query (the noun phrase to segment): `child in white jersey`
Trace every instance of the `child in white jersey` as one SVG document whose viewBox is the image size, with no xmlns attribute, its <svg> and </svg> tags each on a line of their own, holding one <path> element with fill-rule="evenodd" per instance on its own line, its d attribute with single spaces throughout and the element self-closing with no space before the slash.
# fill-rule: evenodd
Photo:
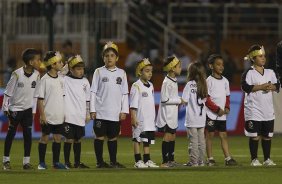
<svg viewBox="0 0 282 184">
<path fill-rule="evenodd" d="M 65 169 L 65 166 L 59 162 L 61 143 L 62 125 L 64 121 L 64 108 L 63 85 L 63 81 L 62 77 L 58 75 L 58 72 L 61 71 L 63 65 L 62 61 L 62 57 L 60 53 L 53 51 L 48 51 L 43 60 L 43 64 L 44 64 L 48 72 L 42 77 L 39 85 L 38 96 L 38 106 L 40 114 L 40 122 L 42 131 L 42 135 L 39 142 L 38 146 L 39 158 L 39 162 L 38 169 L 41 170 L 47 169 L 45 161 L 46 150 L 50 134 L 52 133 L 53 135 L 52 151 L 53 155 L 53 169 Z"/>
<path fill-rule="evenodd" d="M 63 125 L 63 134 L 66 139 L 64 145 L 64 149 L 65 165 L 67 169 L 74 167 L 83 169 L 90 168 L 81 162 L 81 140 L 85 133 L 85 125 L 90 119 L 89 109 L 90 95 L 90 85 L 88 80 L 84 76 L 84 70 L 85 66 L 83 61 L 80 55 L 75 55 L 77 56 L 70 57 L 68 61 L 70 72 L 67 76 L 64 77 L 64 89 L 65 97 L 64 95 L 65 117 L 65 121 Z M 72 143 L 73 144 L 74 160 L 74 165 L 71 164 L 70 159 L 70 152 Z"/>
<path fill-rule="evenodd" d="M 242 76 L 241 85 L 242 89 L 245 93 L 244 106 L 245 128 L 245 135 L 249 137 L 249 146 L 251 157 L 251 166 L 260 166 L 262 165 L 259 161 L 257 156 L 258 148 L 258 143 L 260 138 L 263 151 L 264 159 L 263 165 L 270 166 L 277 165 L 270 159 L 271 143 L 271 139 L 273 135 L 274 124 L 275 114 L 274 116 L 273 95 L 273 91 L 279 91 L 280 85 L 278 80 L 273 70 L 263 68 L 266 62 L 265 53 L 263 46 L 255 45 L 250 47 L 246 60 L 251 62 L 252 64 L 251 68 L 246 71 Z"/>
<path fill-rule="evenodd" d="M 132 85 L 130 93 L 130 102 L 131 122 L 133 135 L 135 164 L 134 167 L 139 168 L 158 167 L 150 158 L 150 152 L 149 145 L 154 144 L 155 138 L 155 112 L 154 93 L 154 89 L 153 85 L 149 80 L 151 79 L 153 67 L 148 59 L 143 59 L 137 63 L 136 72 L 136 76 L 140 78 Z M 143 149 L 144 151 L 143 160 L 142 162 L 140 151 L 140 147 L 141 141 L 143 144 Z"/>
<path fill-rule="evenodd" d="M 176 130 L 178 126 L 178 105 L 179 105 L 185 102 L 178 95 L 178 88 L 176 76 L 179 76 L 181 72 L 181 63 L 176 56 L 172 56 L 167 58 L 164 64 L 164 71 L 168 73 L 164 80 L 161 89 L 161 100 L 160 104 L 157 118 L 156 123 L 159 132 L 163 132 L 164 134 L 162 145 L 162 157 L 163 159 L 161 167 L 171 167 L 179 165 L 174 161 L 175 138 L 176 136 Z"/>
<path fill-rule="evenodd" d="M 91 88 L 91 102 L 90 108 L 91 116 L 95 121 L 93 127 L 96 136 L 94 141 L 94 145 L 97 162 L 97 168 L 124 168 L 124 166 L 118 162 L 116 157 L 117 153 L 117 138 L 120 132 L 120 121 L 125 120 L 126 116 L 129 112 L 128 99 L 128 87 L 127 78 L 126 74 L 124 70 L 116 67 L 116 63 L 118 60 L 118 49 L 117 45 L 109 41 L 103 48 L 102 56 L 105 66 L 96 69 L 94 73 Z M 110 164 L 107 164 L 103 159 L 103 146 L 105 137 L 109 138 L 108 139 L 108 149 L 110 157 Z"/>
<path fill-rule="evenodd" d="M 229 152 L 227 136 L 226 127 L 226 116 L 230 111 L 230 95 L 229 82 L 222 74 L 224 70 L 224 63 L 223 59 L 220 55 L 216 54 L 211 54 L 208 59 L 209 68 L 211 69 L 212 73 L 207 79 L 208 93 L 208 97 L 206 102 L 207 110 L 206 130 L 207 130 L 206 136 L 207 156 L 208 156 L 207 163 L 208 166 L 212 166 L 216 164 L 214 159 L 212 155 L 212 140 L 214 136 L 215 131 L 219 131 L 219 136 L 221 140 L 221 145 L 225 158 L 225 165 L 230 166 L 237 165 L 237 163 L 231 156 Z"/>
<path fill-rule="evenodd" d="M 206 80 L 205 69 L 202 64 L 198 63 L 191 63 L 188 69 L 188 81 L 183 91 L 182 97 L 186 104 L 185 128 L 187 128 L 187 132 L 188 138 L 190 142 L 188 148 L 190 160 L 185 166 L 204 166 L 205 153 L 206 149 L 204 130 L 206 119 L 206 111 L 205 102 L 208 95 Z"/>
<path fill-rule="evenodd" d="M 23 169 L 28 170 L 33 169 L 33 167 L 30 163 L 30 156 L 32 141 L 32 128 L 33 116 L 36 112 L 36 107 L 37 99 L 34 95 L 39 82 L 40 78 L 39 72 L 34 69 L 39 68 L 41 61 L 41 54 L 38 50 L 34 49 L 27 49 L 22 53 L 22 58 L 25 64 L 24 66 L 14 71 L 11 76 L 4 93 L 3 106 L 2 106 L 4 113 L 8 116 L 9 120 L 9 128 L 6 136 L 4 148 L 3 165 L 4 170 L 11 170 L 10 161 L 10 152 L 13 140 L 17 130 L 19 123 L 23 129 L 24 147 Z"/>
</svg>

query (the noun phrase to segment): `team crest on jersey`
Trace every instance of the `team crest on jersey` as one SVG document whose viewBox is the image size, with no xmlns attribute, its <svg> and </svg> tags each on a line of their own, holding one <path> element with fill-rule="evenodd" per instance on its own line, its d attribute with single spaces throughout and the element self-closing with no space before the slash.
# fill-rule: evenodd
<svg viewBox="0 0 282 184">
<path fill-rule="evenodd" d="M 214 121 L 210 120 L 207 122 L 208 127 L 209 126 L 214 126 Z"/>
<path fill-rule="evenodd" d="M 24 87 L 24 83 L 22 82 L 18 82 L 17 87 L 23 88 Z"/>
<path fill-rule="evenodd" d="M 31 88 L 35 88 L 36 86 L 36 81 L 33 81 L 31 84 Z"/>
<path fill-rule="evenodd" d="M 122 78 L 121 77 L 117 77 L 116 80 L 116 84 L 122 85 L 121 84 L 122 82 Z"/>
<path fill-rule="evenodd" d="M 96 120 L 95 125 L 97 128 L 101 128 L 102 122 L 101 121 L 97 121 Z"/>
<path fill-rule="evenodd" d="M 108 77 L 103 77 L 102 80 L 102 82 L 108 82 L 109 81 Z"/>
<path fill-rule="evenodd" d="M 248 123 L 248 127 L 249 129 L 253 129 L 253 122 L 249 121 Z"/>
<path fill-rule="evenodd" d="M 64 128 L 65 133 L 68 133 L 70 129 L 69 125 L 66 125 Z"/>
<path fill-rule="evenodd" d="M 146 92 L 142 92 L 142 97 L 148 97 L 148 93 Z"/>
</svg>

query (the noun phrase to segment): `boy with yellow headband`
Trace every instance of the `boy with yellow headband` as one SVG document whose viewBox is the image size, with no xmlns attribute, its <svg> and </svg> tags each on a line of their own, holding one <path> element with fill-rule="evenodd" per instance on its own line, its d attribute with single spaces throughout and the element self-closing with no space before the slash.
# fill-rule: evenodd
<svg viewBox="0 0 282 184">
<path fill-rule="evenodd" d="M 159 105 L 159 109 L 157 118 L 156 122 L 156 126 L 158 127 L 159 132 L 163 132 L 164 134 L 162 145 L 162 153 L 163 161 L 161 167 L 173 167 L 178 165 L 174 160 L 175 139 L 176 135 L 176 130 L 178 126 L 178 105 L 185 104 L 181 97 L 178 96 L 178 86 L 176 76 L 179 76 L 181 72 L 181 63 L 176 56 L 171 56 L 166 59 L 163 70 L 168 73 L 164 80 L 162 84 L 161 91 L 161 101 Z"/>
<path fill-rule="evenodd" d="M 38 106 L 40 114 L 40 120 L 42 135 L 39 141 L 38 147 L 39 157 L 39 162 L 38 169 L 41 170 L 47 169 L 45 161 L 46 150 L 50 134 L 52 133 L 53 135 L 52 151 L 53 155 L 53 169 L 65 169 L 65 166 L 59 162 L 61 143 L 62 126 L 64 121 L 64 108 L 63 85 L 63 79 L 58 73 L 63 68 L 62 57 L 59 52 L 50 51 L 46 53 L 43 62 L 47 72 L 41 79 L 37 96 L 38 98 Z"/>
<path fill-rule="evenodd" d="M 153 168 L 158 167 L 150 158 L 150 152 L 149 145 L 154 144 L 155 140 L 155 112 L 154 93 L 154 89 L 153 84 L 149 81 L 152 76 L 153 67 L 148 59 L 143 59 L 137 63 L 136 72 L 136 77 L 140 78 L 132 85 L 130 93 L 130 103 L 131 121 L 133 136 L 134 148 L 135 168 L 146 168 L 151 167 Z M 142 162 L 140 151 L 140 144 L 143 143 L 143 149 L 144 151 L 143 160 Z"/>
<path fill-rule="evenodd" d="M 271 143 L 271 138 L 273 137 L 274 121 L 275 117 L 274 113 L 273 98 L 273 91 L 279 92 L 280 85 L 276 75 L 273 70 L 263 68 L 266 62 L 265 53 L 263 46 L 254 45 L 249 48 L 247 57 L 244 59 L 253 63 L 250 69 L 243 73 L 241 81 L 241 89 L 245 92 L 244 105 L 245 129 L 245 134 L 249 139 L 249 146 L 251 157 L 251 166 L 260 166 L 262 165 L 259 161 L 257 156 L 259 139 L 261 139 L 261 142 L 264 158 L 263 166 L 275 166 L 276 164 L 270 159 Z"/>
</svg>

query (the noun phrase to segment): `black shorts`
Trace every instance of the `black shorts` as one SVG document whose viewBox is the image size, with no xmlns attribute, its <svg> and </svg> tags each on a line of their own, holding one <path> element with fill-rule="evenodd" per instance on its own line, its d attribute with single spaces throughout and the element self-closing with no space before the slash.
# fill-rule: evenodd
<svg viewBox="0 0 282 184">
<path fill-rule="evenodd" d="M 32 128 L 33 117 L 32 108 L 29 108 L 29 109 L 22 111 L 9 111 L 9 115 L 8 117 L 10 121 L 10 124 L 14 126 L 15 127 L 16 127 L 20 124 L 23 128 Z"/>
<path fill-rule="evenodd" d="M 41 124 L 41 130 L 43 134 L 48 135 L 52 133 L 53 134 L 62 134 L 63 130 L 63 124 L 55 125 L 47 123 L 48 124 Z"/>
<path fill-rule="evenodd" d="M 245 135 L 249 137 L 255 137 L 260 136 L 269 137 L 273 137 L 274 124 L 274 120 L 269 120 L 271 121 L 246 121 L 245 124 Z"/>
<path fill-rule="evenodd" d="M 76 141 L 80 140 L 81 138 L 85 136 L 85 128 L 84 126 L 80 126 L 68 123 L 65 122 L 63 125 L 63 133 L 62 135 L 67 139 L 72 139 Z"/>
<path fill-rule="evenodd" d="M 226 120 L 211 120 L 211 119 L 207 117 L 206 123 L 206 127 L 205 127 L 208 131 L 209 132 L 216 132 L 214 131 L 222 132 L 226 132 Z"/>
<path fill-rule="evenodd" d="M 176 133 L 176 129 L 174 129 L 170 128 L 167 124 L 163 127 L 162 128 L 158 128 L 158 132 L 166 133 L 175 134 Z"/>
<path fill-rule="evenodd" d="M 153 131 L 146 131 L 142 132 L 138 138 L 133 138 L 132 141 L 136 142 L 140 142 L 138 143 L 142 142 L 152 144 L 156 143 L 155 142 L 155 132 Z"/>
<path fill-rule="evenodd" d="M 93 124 L 93 129 L 96 136 L 97 137 L 101 137 L 106 136 L 110 139 L 114 138 L 118 136 L 120 132 L 120 122 L 118 121 L 110 121 L 106 120 L 96 119 Z"/>
</svg>

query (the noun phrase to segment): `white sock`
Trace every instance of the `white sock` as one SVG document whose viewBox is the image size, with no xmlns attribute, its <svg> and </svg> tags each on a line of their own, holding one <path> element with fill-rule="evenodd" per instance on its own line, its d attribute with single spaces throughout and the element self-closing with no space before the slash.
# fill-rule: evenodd
<svg viewBox="0 0 282 184">
<path fill-rule="evenodd" d="M 30 163 L 30 157 L 23 157 L 23 165 Z"/>
<path fill-rule="evenodd" d="M 3 163 L 9 161 L 10 161 L 10 157 L 8 156 L 9 157 L 3 156 Z"/>
<path fill-rule="evenodd" d="M 213 159 L 215 158 L 212 157 L 208 158 L 208 160 L 215 160 Z"/>
<path fill-rule="evenodd" d="M 228 161 L 232 158 L 229 156 L 224 159 L 227 161 Z"/>
</svg>

